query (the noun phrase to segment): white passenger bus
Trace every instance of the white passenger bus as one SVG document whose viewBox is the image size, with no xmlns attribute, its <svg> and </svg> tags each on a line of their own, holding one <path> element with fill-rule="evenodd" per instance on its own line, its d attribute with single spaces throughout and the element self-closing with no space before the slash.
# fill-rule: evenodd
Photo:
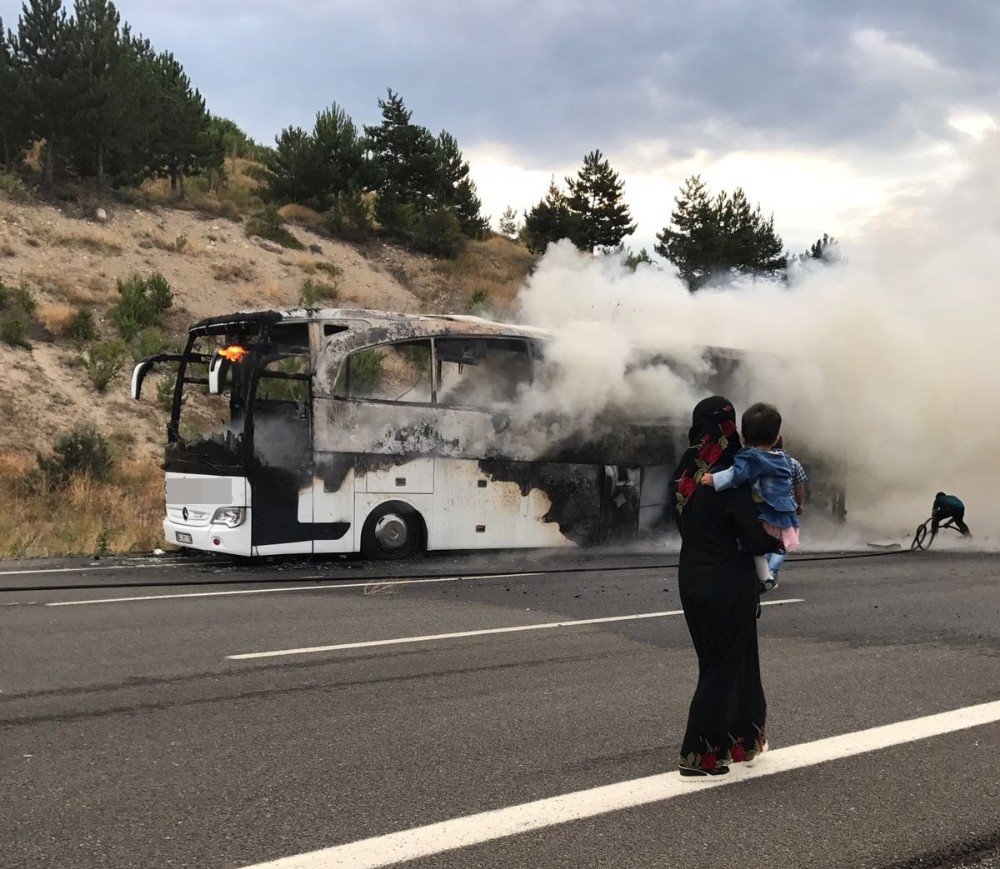
<svg viewBox="0 0 1000 869">
<path fill-rule="evenodd" d="M 555 421 L 525 420 L 510 412 L 516 398 L 538 375 L 548 336 L 543 331 L 461 316 L 407 316 L 360 310 L 300 310 L 233 314 L 204 320 L 190 328 L 185 351 L 142 359 L 132 374 L 132 395 L 138 399 L 147 374 L 159 363 L 177 364 L 165 455 L 167 541 L 187 547 L 242 556 L 361 552 L 370 558 L 401 559 L 423 550 L 570 546 L 630 537 L 664 517 L 668 478 L 687 428 L 665 424 L 622 425 L 586 436 Z"/>
</svg>

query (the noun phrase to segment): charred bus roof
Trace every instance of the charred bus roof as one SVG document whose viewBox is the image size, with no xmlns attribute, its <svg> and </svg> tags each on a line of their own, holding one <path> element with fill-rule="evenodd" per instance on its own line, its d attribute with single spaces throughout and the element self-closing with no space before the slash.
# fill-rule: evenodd
<svg viewBox="0 0 1000 869">
<path fill-rule="evenodd" d="M 189 334 L 217 335 L 249 328 L 255 330 L 281 324 L 297 324 L 316 322 L 324 324 L 326 336 L 344 332 L 368 333 L 368 338 L 374 342 L 457 333 L 467 336 L 490 337 L 516 337 L 541 340 L 551 337 L 551 332 L 538 328 L 500 323 L 469 315 L 452 314 L 434 315 L 419 315 L 360 309 L 294 309 L 278 311 L 257 311 L 239 312 L 203 319 L 190 327 Z"/>
<path fill-rule="evenodd" d="M 492 321 L 471 315 L 453 314 L 408 314 L 365 309 L 340 308 L 302 309 L 238 312 L 204 319 L 194 324 L 188 331 L 192 342 L 200 336 L 245 335 L 254 334 L 273 341 L 275 328 L 284 332 L 281 343 L 289 342 L 293 332 L 301 331 L 291 343 L 304 347 L 310 342 L 305 326 L 314 322 L 321 326 L 319 337 L 324 354 L 329 353 L 334 368 L 316 373 L 333 384 L 341 360 L 352 351 L 369 346 L 453 336 L 465 339 L 515 339 L 543 345 L 554 337 L 552 330 Z M 632 370 L 656 365 L 681 366 L 701 389 L 719 391 L 745 358 L 743 351 L 715 346 L 702 346 L 681 352 L 680 347 L 657 350 L 638 350 L 628 369 Z M 692 349 L 710 369 L 699 373 L 696 366 L 683 362 Z"/>
</svg>

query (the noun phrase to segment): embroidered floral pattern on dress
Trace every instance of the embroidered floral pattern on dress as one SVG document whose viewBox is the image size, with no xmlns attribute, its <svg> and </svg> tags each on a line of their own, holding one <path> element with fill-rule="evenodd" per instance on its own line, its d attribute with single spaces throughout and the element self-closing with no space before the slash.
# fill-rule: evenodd
<svg viewBox="0 0 1000 869">
<path fill-rule="evenodd" d="M 764 729 L 754 724 L 753 726 L 757 733 L 752 739 L 748 749 L 746 737 L 734 738 L 730 733 L 729 737 L 731 744 L 728 750 L 723 755 L 721 749 L 711 746 L 708 740 L 703 740 L 708 748 L 706 752 L 701 753 L 693 752 L 681 757 L 680 762 L 681 767 L 709 772 L 719 766 L 726 766 L 753 760 L 759 753 L 763 751 L 766 740 Z"/>
<path fill-rule="evenodd" d="M 754 725 L 757 732 L 754 738 L 752 746 L 749 750 L 746 750 L 744 760 L 751 761 L 759 754 L 765 750 L 766 738 L 765 729 Z M 739 742 L 743 742 L 742 737 Z"/>
<path fill-rule="evenodd" d="M 748 757 L 748 753 L 743 745 L 743 738 L 741 737 L 733 743 L 730 751 L 733 763 L 740 763 L 746 761 Z"/>
<path fill-rule="evenodd" d="M 686 755 L 682 755 L 678 764 L 682 768 L 709 772 L 721 766 L 727 766 L 733 762 L 733 756 L 729 750 L 722 753 L 721 749 L 710 745 L 707 740 L 703 740 L 707 748 L 706 752 L 692 752 Z"/>
<path fill-rule="evenodd" d="M 756 752 L 761 752 L 765 750 L 766 741 L 766 737 L 764 728 L 757 728 L 757 734 L 755 742 L 755 746 Z"/>
</svg>

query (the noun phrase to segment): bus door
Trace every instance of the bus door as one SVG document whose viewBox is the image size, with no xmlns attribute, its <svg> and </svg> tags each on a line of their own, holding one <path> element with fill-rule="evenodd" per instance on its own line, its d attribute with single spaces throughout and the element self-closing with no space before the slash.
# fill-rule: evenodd
<svg viewBox="0 0 1000 869">
<path fill-rule="evenodd" d="M 306 324 L 273 328 L 274 339 L 263 344 L 257 352 L 255 390 L 252 405 L 252 447 L 248 470 L 251 495 L 251 543 L 255 555 L 312 552 L 317 529 L 313 522 L 313 440 L 311 359 Z"/>
<path fill-rule="evenodd" d="M 641 468 L 622 465 L 607 465 L 604 469 L 604 473 L 601 502 L 601 542 L 606 543 L 630 539 L 635 536 L 639 528 L 641 484 Z"/>
</svg>

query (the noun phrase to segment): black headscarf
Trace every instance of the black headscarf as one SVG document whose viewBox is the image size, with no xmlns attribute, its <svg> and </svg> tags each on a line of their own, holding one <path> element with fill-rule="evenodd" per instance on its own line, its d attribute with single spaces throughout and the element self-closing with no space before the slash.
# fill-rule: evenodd
<svg viewBox="0 0 1000 869">
<path fill-rule="evenodd" d="M 702 475 L 707 471 L 721 470 L 730 467 L 741 444 L 737 435 L 735 410 L 729 400 L 720 396 L 714 396 L 697 403 L 692 414 L 692 423 L 688 437 L 689 447 L 683 454 L 671 477 L 670 488 L 670 503 L 675 519 L 679 524 L 684 508 L 700 483 Z"/>
</svg>

